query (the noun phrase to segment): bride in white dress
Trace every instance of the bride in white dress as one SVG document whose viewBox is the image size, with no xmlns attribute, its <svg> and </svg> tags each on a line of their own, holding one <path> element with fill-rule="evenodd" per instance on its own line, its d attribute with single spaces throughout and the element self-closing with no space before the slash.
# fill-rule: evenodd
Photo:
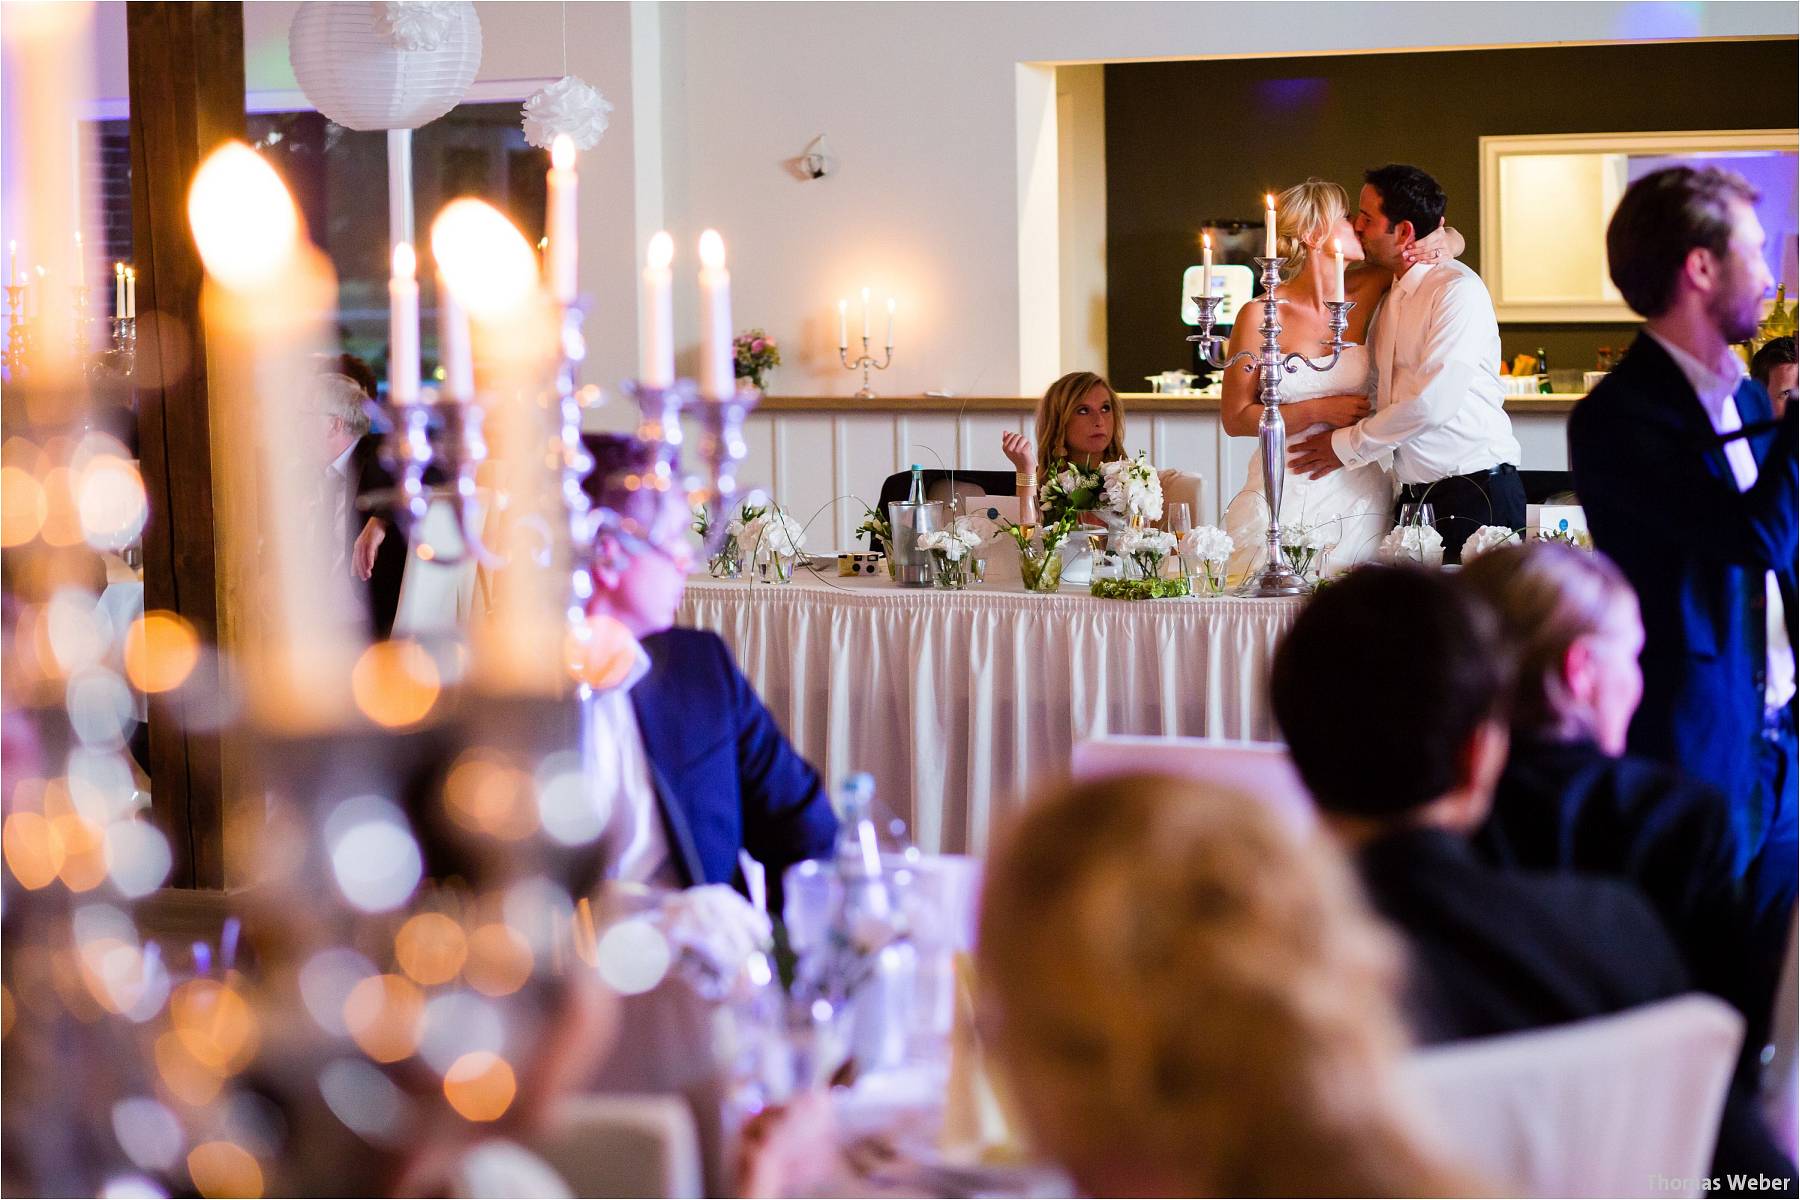
<svg viewBox="0 0 1800 1200">
<path fill-rule="evenodd" d="M 1305 366 L 1283 376 L 1281 416 L 1285 420 L 1288 446 L 1313 433 L 1353 424 L 1371 411 L 1376 391 L 1375 367 L 1364 342 L 1374 309 L 1393 279 L 1389 273 L 1366 263 L 1348 216 L 1345 192 L 1335 184 L 1312 178 L 1281 193 L 1277 201 L 1278 248 L 1287 259 L 1279 296 L 1282 350 L 1323 358 L 1329 333 L 1326 302 L 1334 285 L 1334 243 L 1346 259 L 1345 298 L 1354 301 L 1344 336 L 1351 343 L 1328 371 L 1316 372 Z M 1282 491 L 1281 522 L 1284 530 L 1311 529 L 1329 550 L 1326 570 L 1333 574 L 1373 557 L 1393 523 L 1394 485 L 1389 462 L 1385 459 L 1313 479 L 1288 471 Z M 1234 580 L 1263 565 L 1269 515 L 1260 456 L 1252 449 L 1246 483 L 1225 511 L 1224 528 L 1236 544 L 1227 570 Z M 1220 419 L 1226 435 L 1254 438 L 1262 415 L 1259 371 L 1245 372 L 1240 364 L 1225 372 Z M 1234 323 L 1226 355 L 1260 348 L 1263 301 L 1246 304 Z M 1416 245 L 1419 261 L 1437 261 L 1461 240 L 1453 230 L 1441 230 Z"/>
</svg>

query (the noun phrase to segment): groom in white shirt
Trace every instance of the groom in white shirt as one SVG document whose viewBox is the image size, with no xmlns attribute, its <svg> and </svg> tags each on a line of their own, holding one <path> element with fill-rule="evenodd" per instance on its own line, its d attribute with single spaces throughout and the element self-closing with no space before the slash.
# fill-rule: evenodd
<svg viewBox="0 0 1800 1200">
<path fill-rule="evenodd" d="M 1522 530 L 1526 519 L 1524 491 L 1517 470 L 1521 452 L 1504 409 L 1498 366 L 1502 355 L 1492 298 L 1477 274 L 1458 261 L 1405 264 L 1406 247 L 1442 225 L 1446 196 L 1431 175 L 1413 166 L 1393 164 L 1366 172 L 1354 225 L 1367 259 L 1397 276 L 1371 323 L 1370 349 L 1377 366 L 1376 412 L 1353 425 L 1297 442 L 1289 460 L 1291 469 L 1317 479 L 1337 469 L 1358 466 L 1391 453 L 1400 490 L 1399 503 L 1429 502 L 1447 562 L 1459 562 L 1462 543 L 1481 525 L 1498 525 Z"/>
</svg>

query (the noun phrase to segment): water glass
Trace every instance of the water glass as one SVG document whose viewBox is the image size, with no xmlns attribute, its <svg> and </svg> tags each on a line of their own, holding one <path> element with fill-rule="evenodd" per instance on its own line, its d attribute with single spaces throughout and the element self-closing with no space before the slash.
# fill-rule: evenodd
<svg viewBox="0 0 1800 1200">
<path fill-rule="evenodd" d="M 1165 528 L 1179 539 L 1192 530 L 1193 526 L 1190 506 L 1185 502 L 1174 502 L 1167 505 Z"/>
<path fill-rule="evenodd" d="M 987 559 L 983 557 L 971 557 L 969 561 L 969 571 L 970 581 L 977 586 L 985 584 L 985 573 L 987 566 Z"/>
<path fill-rule="evenodd" d="M 1400 507 L 1399 523 L 1402 527 L 1415 525 L 1435 528 L 1435 515 L 1433 505 L 1429 502 L 1403 502 Z"/>
</svg>

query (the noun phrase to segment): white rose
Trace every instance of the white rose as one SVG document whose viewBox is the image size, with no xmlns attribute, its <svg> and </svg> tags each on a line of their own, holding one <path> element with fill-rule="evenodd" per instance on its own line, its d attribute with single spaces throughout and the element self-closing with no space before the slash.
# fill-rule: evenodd
<svg viewBox="0 0 1800 1200">
<path fill-rule="evenodd" d="M 1191 529 L 1183 541 L 1183 553 L 1199 561 L 1218 564 L 1226 562 L 1235 548 L 1234 540 L 1221 529 L 1215 526 L 1207 525 Z"/>
<path fill-rule="evenodd" d="M 1411 561 L 1431 565 L 1441 565 L 1443 538 L 1433 527 L 1420 525 L 1395 526 L 1383 540 L 1379 555 L 1384 561 L 1395 562 Z"/>
<path fill-rule="evenodd" d="M 1510 527 L 1490 525 L 1485 525 L 1478 528 L 1465 542 L 1462 552 L 1462 560 L 1465 564 L 1475 557 L 1501 546 L 1519 541 L 1519 534 Z"/>
</svg>

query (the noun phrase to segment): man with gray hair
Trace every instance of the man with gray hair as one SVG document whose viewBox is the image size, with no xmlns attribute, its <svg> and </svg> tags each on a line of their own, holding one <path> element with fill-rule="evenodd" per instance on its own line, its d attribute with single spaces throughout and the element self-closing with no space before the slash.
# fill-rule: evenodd
<svg viewBox="0 0 1800 1200">
<path fill-rule="evenodd" d="M 391 632 L 400 571 L 404 568 L 403 553 L 381 553 L 402 550 L 398 538 L 387 547 L 388 524 L 378 515 L 363 515 L 357 506 L 358 494 L 387 486 L 386 476 L 377 463 L 378 441 L 372 435 L 367 392 L 353 377 L 330 370 L 316 376 L 303 416 L 309 444 L 322 467 L 317 504 L 318 518 L 330 532 L 331 571 L 368 585 L 365 601 L 369 605 L 373 635 L 384 638 Z"/>
</svg>

